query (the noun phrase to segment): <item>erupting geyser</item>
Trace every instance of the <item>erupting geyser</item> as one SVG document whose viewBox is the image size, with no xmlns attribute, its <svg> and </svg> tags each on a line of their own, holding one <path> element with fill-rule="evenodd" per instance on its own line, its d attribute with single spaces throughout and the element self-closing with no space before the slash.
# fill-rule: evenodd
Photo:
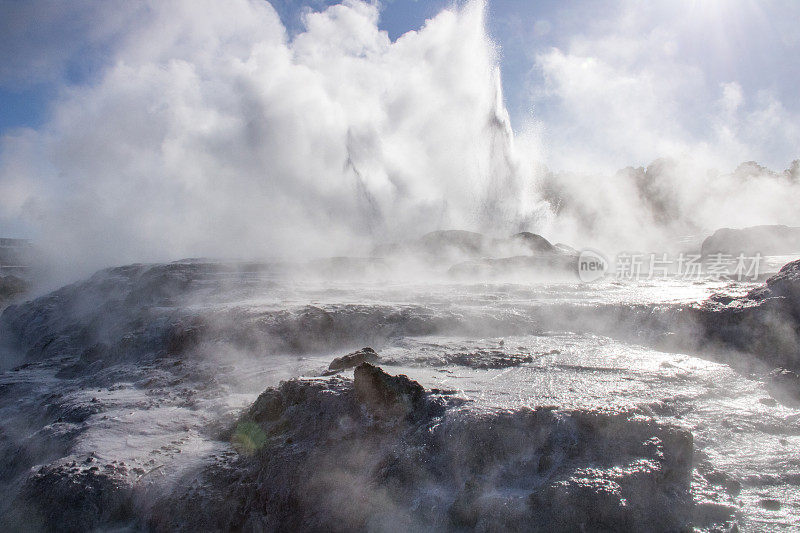
<svg viewBox="0 0 800 533">
<path fill-rule="evenodd" d="M 132 3 L 0 2 L 0 494 L 0 531 L 737 531 L 792 530 L 800 520 L 800 212 L 800 162 L 778 173 L 745 158 L 783 165 L 800 143 L 792 70 L 800 50 L 794 27 L 800 8 L 767 4 L 756 13 L 742 2 L 652 2 L 552 3 L 364 1 L 288 2 L 198 0 Z M 777 68 L 765 59 L 764 43 L 790 52 Z M 754 57 L 726 40 L 736 32 L 758 52 Z"/>
</svg>

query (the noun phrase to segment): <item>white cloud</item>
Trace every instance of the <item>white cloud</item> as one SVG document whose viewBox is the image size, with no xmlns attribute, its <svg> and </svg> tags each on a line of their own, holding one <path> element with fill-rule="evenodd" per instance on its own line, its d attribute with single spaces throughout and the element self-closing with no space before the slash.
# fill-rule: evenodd
<svg viewBox="0 0 800 533">
<path fill-rule="evenodd" d="M 530 189 L 513 152 L 513 139 L 499 92 L 495 48 L 485 35 L 482 1 L 442 12 L 417 32 L 410 32 L 393 43 L 377 27 L 377 6 L 354 0 L 306 16 L 307 31 L 290 41 L 274 10 L 265 2 L 245 0 L 225 1 L 149 2 L 144 13 L 132 20 L 100 75 L 92 83 L 64 89 L 54 108 L 53 120 L 40 129 L 5 137 L 0 148 L 0 189 L 11 192 L 0 199 L 0 215 L 22 217 L 34 228 L 36 241 L 83 269 L 104 264 L 205 254 L 251 256 L 336 253 L 376 239 L 401 238 L 443 226 L 505 232 L 520 228 L 539 207 L 521 191 Z"/>
<path fill-rule="evenodd" d="M 701 68 L 682 59 L 685 44 L 673 27 L 643 19 L 642 11 L 629 9 L 597 31 L 570 37 L 566 45 L 544 51 L 536 57 L 544 82 L 534 93 L 535 102 L 545 100 L 552 112 L 516 135 L 511 130 L 500 87 L 496 46 L 486 36 L 482 1 L 443 11 L 421 28 L 392 42 L 378 27 L 379 10 L 374 4 L 353 0 L 304 17 L 307 30 L 290 39 L 271 5 L 257 0 L 145 2 L 124 23 L 96 29 L 99 35 L 116 35 L 97 74 L 84 84 L 63 87 L 54 104 L 52 119 L 40 129 L 19 131 L 0 140 L 0 220 L 25 221 L 37 242 L 80 271 L 107 264 L 202 255 L 259 257 L 363 252 L 372 241 L 404 238 L 437 228 L 463 228 L 503 234 L 522 229 L 540 230 L 547 221 L 546 235 L 580 246 L 596 241 L 615 246 L 646 246 L 677 234 L 752 223 L 798 223 L 798 185 L 766 175 L 745 182 L 724 172 L 746 159 L 765 161 L 768 154 L 789 153 L 800 145 L 800 122 L 769 89 L 753 94 L 736 80 L 711 85 Z M 559 202 L 567 202 L 558 217 L 551 217 L 540 201 L 536 181 Z M 616 168 L 644 165 L 663 156 L 674 156 L 675 162 L 617 174 Z M 546 174 L 537 163 L 542 161 L 558 171 L 574 169 L 583 172 Z"/>
<path fill-rule="evenodd" d="M 786 108 L 774 92 L 766 89 L 748 93 L 737 79 L 713 85 L 702 65 L 691 60 L 703 54 L 688 53 L 684 22 L 654 16 L 637 4 L 627 3 L 619 12 L 584 32 L 567 37 L 565 45 L 540 52 L 535 60 L 542 82 L 533 89 L 532 100 L 548 109 L 540 124 L 546 164 L 556 172 L 542 172 L 542 190 L 561 209 L 547 231 L 558 238 L 573 242 L 590 242 L 614 250 L 630 248 L 656 252 L 677 245 L 678 235 L 705 235 L 720 227 L 779 223 L 800 225 L 800 183 L 762 168 L 743 174 L 730 172 L 744 161 L 754 160 L 783 169 L 800 156 L 800 116 Z M 698 25 L 697 17 L 689 24 Z"/>
<path fill-rule="evenodd" d="M 736 36 L 737 18 L 726 18 L 722 11 L 701 10 L 690 4 L 646 5 L 623 1 L 608 17 L 567 38 L 563 46 L 538 53 L 535 62 L 543 82 L 534 88 L 532 95 L 534 103 L 545 109 L 546 143 L 549 149 L 548 165 L 558 169 L 611 171 L 632 164 L 645 164 L 659 157 L 689 157 L 725 168 L 733 168 L 742 160 L 755 159 L 774 166 L 782 166 L 799 156 L 797 126 L 800 116 L 786 108 L 770 90 L 747 93 L 737 78 L 718 84 L 709 78 L 710 61 L 726 62 L 725 51 L 732 54 L 735 49 L 730 40 L 750 36 Z M 700 34 L 713 50 L 695 49 Z M 742 18 L 748 11 L 740 5 L 733 13 Z M 727 29 L 724 44 L 716 33 Z M 768 123 L 774 130 L 768 133 L 762 126 Z M 770 80 L 761 80 L 768 87 Z"/>
</svg>

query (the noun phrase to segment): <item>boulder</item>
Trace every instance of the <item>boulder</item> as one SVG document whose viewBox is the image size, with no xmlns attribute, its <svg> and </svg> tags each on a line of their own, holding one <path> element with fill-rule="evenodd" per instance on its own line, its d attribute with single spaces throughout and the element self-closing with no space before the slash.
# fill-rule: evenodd
<svg viewBox="0 0 800 533">
<path fill-rule="evenodd" d="M 791 227 L 783 225 L 764 225 L 738 229 L 723 228 L 718 230 L 712 235 L 704 240 L 701 247 L 702 256 L 707 256 L 718 253 L 734 255 L 742 254 L 753 256 L 757 254 L 766 255 L 782 255 L 800 253 L 800 227 Z"/>
<path fill-rule="evenodd" d="M 763 509 L 771 511 L 779 511 L 782 507 L 781 501 L 774 499 L 760 499 L 759 504 Z"/>
<path fill-rule="evenodd" d="M 92 463 L 78 463 L 72 462 L 40 467 L 23 485 L 19 494 L 15 499 L 8 514 L 0 519 L 0 527 L 7 531 L 60 531 L 67 532 L 112 530 L 133 518 L 133 509 L 130 484 L 121 475 L 102 471 Z"/>
<path fill-rule="evenodd" d="M 366 347 L 359 350 L 335 359 L 331 362 L 328 368 L 328 372 L 335 372 L 355 367 L 365 362 L 373 363 L 379 360 L 378 354 L 371 347 Z"/>
<path fill-rule="evenodd" d="M 558 252 L 555 246 L 551 244 L 548 240 L 541 236 L 530 232 L 521 232 L 511 236 L 511 241 L 522 245 L 535 254 L 542 253 L 554 253 Z"/>
<path fill-rule="evenodd" d="M 411 256 L 437 264 L 479 260 L 485 258 L 508 258 L 514 256 L 523 256 L 544 257 L 564 255 L 577 255 L 574 249 L 564 245 L 555 246 L 542 236 L 531 232 L 520 232 L 509 237 L 493 238 L 475 232 L 459 230 L 441 230 L 428 233 L 416 240 L 379 246 L 372 253 L 376 256 Z"/>
<path fill-rule="evenodd" d="M 764 285 L 752 290 L 743 297 L 711 297 L 701 308 L 694 310 L 694 317 L 698 325 L 702 343 L 720 344 L 744 352 L 754 354 L 771 365 L 796 370 L 800 369 L 800 260 L 785 265 L 776 275 L 768 279 Z"/>
<path fill-rule="evenodd" d="M 752 296 L 773 297 L 784 298 L 791 309 L 800 317 L 800 260 L 785 264 L 778 273 L 767 280 L 766 283 L 767 295 L 760 292 L 754 292 Z"/>
<path fill-rule="evenodd" d="M 425 401 L 425 391 L 421 385 L 404 375 L 391 376 L 378 367 L 365 362 L 355 368 L 353 386 L 358 399 L 374 413 L 386 416 L 406 416 L 410 415 L 419 409 Z"/>
</svg>

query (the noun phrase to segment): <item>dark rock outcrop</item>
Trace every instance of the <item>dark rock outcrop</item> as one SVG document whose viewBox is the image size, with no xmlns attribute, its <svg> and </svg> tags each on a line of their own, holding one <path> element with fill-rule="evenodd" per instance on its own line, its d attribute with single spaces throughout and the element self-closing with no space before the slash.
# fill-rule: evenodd
<svg viewBox="0 0 800 533">
<path fill-rule="evenodd" d="M 15 275 L 10 274 L 5 276 L 0 275 L 0 309 L 5 305 L 24 295 L 29 289 L 29 285 L 27 281 Z"/>
<path fill-rule="evenodd" d="M 90 463 L 77 464 L 73 461 L 69 463 L 40 467 L 32 477 L 27 480 L 12 505 L 9 514 L 0 520 L 0 525 L 15 531 L 55 531 L 72 532 L 100 530 L 129 522 L 134 518 L 130 484 Z"/>
<path fill-rule="evenodd" d="M 796 317 L 800 317 L 800 260 L 785 264 L 778 273 L 767 280 L 764 288 L 751 292 L 749 298 L 765 299 L 773 297 L 782 298 Z"/>
<path fill-rule="evenodd" d="M 740 351 L 754 354 L 771 365 L 795 370 L 800 369 L 800 260 L 785 265 L 778 274 L 768 279 L 764 285 L 739 298 L 723 297 L 713 297 L 701 307 L 693 311 L 692 317 L 699 326 L 699 332 L 704 342 L 718 343 Z"/>
<path fill-rule="evenodd" d="M 335 372 L 355 367 L 365 362 L 372 363 L 377 362 L 379 358 L 378 354 L 370 347 L 366 347 L 359 350 L 335 359 L 329 364 L 328 371 L 331 372 Z"/>
<path fill-rule="evenodd" d="M 428 233 L 416 240 L 380 246 L 373 251 L 376 256 L 406 256 L 415 257 L 426 262 L 438 264 L 478 260 L 486 258 L 510 258 L 515 256 L 544 257 L 563 255 L 571 255 L 569 247 L 556 247 L 542 236 L 529 232 L 521 232 L 506 238 L 491 238 L 475 232 L 456 230 L 445 230 Z"/>
<path fill-rule="evenodd" d="M 548 240 L 541 236 L 530 232 L 520 232 L 511 237 L 511 241 L 520 244 L 528 249 L 533 253 L 555 253 L 558 251 L 555 246 L 551 244 Z"/>
<path fill-rule="evenodd" d="M 691 481 L 693 446 L 691 433 L 628 415 L 540 408 L 490 412 L 474 411 L 442 396 L 430 395 L 408 377 L 390 375 L 367 363 L 359 365 L 354 381 L 335 377 L 325 380 L 293 380 L 264 392 L 228 434 L 241 454 L 220 458 L 191 483 L 186 483 L 154 505 L 146 523 L 155 530 L 259 529 L 273 531 L 312 530 L 495 530 L 556 531 L 606 530 L 625 531 L 666 531 L 687 529 L 692 516 Z M 407 416 L 395 417 L 375 416 L 374 406 L 403 405 Z"/>
<path fill-rule="evenodd" d="M 800 253 L 800 227 L 791 227 L 783 225 L 764 225 L 738 229 L 723 228 L 718 230 L 712 235 L 704 240 L 701 247 L 702 256 L 707 256 L 718 253 L 734 255 L 742 254 L 753 256 L 757 254 L 766 255 L 782 255 L 796 253 Z"/>
<path fill-rule="evenodd" d="M 357 397 L 371 412 L 383 416 L 407 416 L 419 411 L 425 400 L 425 392 L 422 386 L 405 375 L 391 376 L 379 368 L 368 363 L 361 363 L 354 371 L 354 388 Z"/>
<path fill-rule="evenodd" d="M 785 369 L 779 368 L 771 372 L 766 379 L 768 389 L 771 395 L 779 399 L 785 403 L 800 403 L 800 373 Z"/>
<path fill-rule="evenodd" d="M 304 353 L 360 344 L 374 344 L 396 335 L 425 335 L 458 327 L 460 318 L 456 313 L 416 304 L 303 305 L 255 310 L 249 305 L 223 306 L 219 305 L 193 306 L 198 301 L 232 302 L 261 288 L 269 291 L 272 281 L 269 277 L 255 280 L 252 272 L 264 265 L 181 262 L 161 265 L 133 265 L 102 270 L 85 280 L 77 282 L 27 302 L 10 305 L 0 313 L 0 348 L 14 353 L 16 358 L 0 361 L 6 367 L 57 357 L 73 357 L 87 363 L 98 361 L 104 365 L 122 361 L 142 361 L 162 356 L 187 353 L 202 347 L 206 343 L 227 344 L 238 350 L 256 353 Z M 486 329 L 496 327 L 500 324 L 486 321 Z"/>
</svg>

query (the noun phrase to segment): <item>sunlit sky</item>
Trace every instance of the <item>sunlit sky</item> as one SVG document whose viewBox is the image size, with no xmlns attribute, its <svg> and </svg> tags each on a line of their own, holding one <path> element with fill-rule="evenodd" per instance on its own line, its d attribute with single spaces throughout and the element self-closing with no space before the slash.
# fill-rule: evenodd
<svg viewBox="0 0 800 533">
<path fill-rule="evenodd" d="M 741 162 L 753 160 L 780 172 L 800 157 L 800 30 L 800 3 L 792 0 L 577 0 L 486 0 L 486 31 L 496 47 L 503 85 L 503 95 L 520 150 L 555 171 L 607 173 L 629 166 L 645 166 L 660 157 L 693 158 L 705 167 L 731 171 Z M 275 27 L 261 29 L 246 9 L 264 0 L 241 0 L 234 15 L 217 20 L 196 2 L 92 2 L 80 0 L 0 0 L 0 194 L 1 233 L 25 234 L 32 223 L 31 201 L 42 202 L 43 191 L 51 191 L 53 205 L 59 205 L 62 192 L 79 185 L 93 192 L 110 170 L 135 160 L 123 149 L 152 142 L 149 156 L 161 156 L 158 136 L 166 131 L 161 123 L 140 123 L 130 130 L 82 132 L 80 124 L 97 124 L 97 118 L 115 114 L 106 126 L 124 122 L 125 108 L 139 114 L 149 104 L 143 100 L 126 102 L 127 89 L 114 82 L 128 61 L 147 60 L 165 72 L 171 55 L 200 63 L 207 60 L 197 45 L 219 37 L 242 43 L 254 43 L 276 32 Z M 443 9 L 460 7 L 470 2 L 384 0 L 377 25 L 393 41 L 410 31 L 419 30 Z M 305 32 L 306 15 L 340 2 L 328 0 L 271 0 L 290 39 Z M 446 110 L 411 85 L 407 95 L 417 99 L 419 119 L 432 110 Z M 460 46 L 458 38 L 442 30 L 449 42 L 437 43 L 438 30 L 426 33 L 425 46 L 441 45 L 448 55 Z M 448 87 L 447 65 L 432 57 L 430 64 L 445 72 L 438 81 L 427 71 L 432 90 Z M 175 171 L 156 164 L 133 177 L 148 180 L 155 171 L 170 180 Z M 364 89 L 345 78 L 333 91 L 353 95 Z M 219 83 L 218 99 L 234 88 L 214 78 L 212 67 L 204 84 Z M 85 143 L 113 143 L 95 160 Z M 163 96 L 173 110 L 180 111 L 182 92 Z M 225 110 L 226 102 L 203 102 L 209 112 Z M 228 45 L 218 39 L 208 47 L 224 55 Z M 380 76 L 395 75 L 377 63 L 369 67 Z M 369 46 L 370 32 L 352 38 L 361 46 Z M 81 105 L 96 106 L 94 115 L 84 120 Z M 364 7 L 358 0 L 345 0 L 353 14 Z M 151 76 L 147 89 L 156 91 L 161 77 Z M 217 165 L 236 150 L 232 148 L 212 161 Z M 425 176 L 430 170 L 419 166 L 408 170 Z M 477 80 L 468 71 L 457 84 Z M 348 73 L 324 72 L 330 81 Z M 361 114 L 357 109 L 348 111 L 356 124 Z M 300 164 L 288 174 L 305 175 Z M 182 90 L 181 79 L 174 79 L 174 90 Z M 337 38 L 350 28 L 343 22 Z M 474 35 L 463 45 L 475 47 Z M 87 201 L 75 191 L 75 202 Z M 213 173 L 211 164 L 201 173 Z"/>
<path fill-rule="evenodd" d="M 584 159 L 598 158 L 598 164 L 644 164 L 660 147 L 720 142 L 719 135 L 742 135 L 735 147 L 748 146 L 740 159 L 761 158 L 763 163 L 782 168 L 797 156 L 800 67 L 800 3 L 790 0 L 677 0 L 646 2 L 625 1 L 489 0 L 488 31 L 500 48 L 505 97 L 516 130 L 528 127 L 533 119 L 553 144 L 571 143 Z M 0 17 L 0 135 L 21 127 L 37 127 L 47 120 L 51 99 L 71 86 L 90 83 L 105 64 L 106 51 L 124 34 L 125 22 L 80 1 L 24 2 L 1 0 Z M 451 3 L 443 1 L 392 0 L 383 2 L 380 25 L 393 39 L 424 24 L 425 20 Z M 335 3 L 329 0 L 271 1 L 292 34 L 302 30 L 301 13 Z M 630 139 L 620 130 L 637 130 L 649 124 L 660 131 L 658 138 Z M 748 139 L 748 121 L 758 121 L 757 130 L 771 138 Z M 649 144 L 652 150 L 628 145 L 632 140 Z M 637 115 L 631 125 L 630 109 Z M 610 150 L 619 157 L 607 157 Z"/>
</svg>

